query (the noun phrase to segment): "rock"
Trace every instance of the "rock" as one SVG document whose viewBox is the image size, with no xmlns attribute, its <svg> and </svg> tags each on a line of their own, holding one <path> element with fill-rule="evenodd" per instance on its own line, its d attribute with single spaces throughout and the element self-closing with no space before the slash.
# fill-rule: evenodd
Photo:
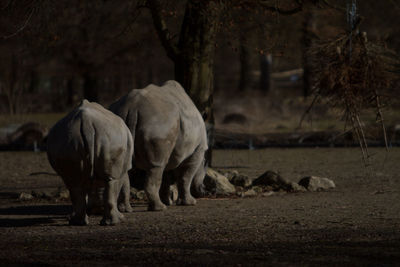
<svg viewBox="0 0 400 267">
<path fill-rule="evenodd" d="M 18 149 L 27 149 L 37 151 L 44 147 L 44 140 L 48 133 L 48 128 L 45 126 L 35 122 L 29 122 L 24 124 L 19 127 L 13 132 L 7 135 L 8 143 L 11 148 Z"/>
<path fill-rule="evenodd" d="M 252 188 L 256 193 L 260 193 L 263 192 L 263 188 L 259 186 L 253 186 Z"/>
<path fill-rule="evenodd" d="M 290 182 L 289 182 L 278 174 L 278 173 L 271 171 L 266 171 L 266 172 L 254 180 L 252 183 L 253 186 L 270 186 L 275 191 L 283 190 L 288 191 L 290 191 Z"/>
<path fill-rule="evenodd" d="M 298 184 L 304 187 L 309 191 L 321 191 L 331 189 L 336 187 L 333 181 L 327 178 L 325 178 L 314 176 L 308 176 L 310 177 L 305 177 L 300 180 Z"/>
<path fill-rule="evenodd" d="M 19 195 L 18 199 L 19 197 L 19 200 L 25 201 L 33 199 L 33 198 L 32 194 L 27 193 L 23 192 Z"/>
<path fill-rule="evenodd" d="M 226 171 L 222 174 L 226 177 L 227 177 L 230 182 L 231 182 L 231 181 L 234 177 L 239 176 L 239 172 L 236 170 L 230 170 Z"/>
<path fill-rule="evenodd" d="M 33 190 L 31 194 L 32 194 L 33 197 L 41 199 L 52 199 L 56 197 L 57 193 L 55 191 L 47 190 Z"/>
<path fill-rule="evenodd" d="M 221 195 L 228 195 L 232 194 L 236 192 L 234 185 L 232 185 L 226 177 L 214 170 L 208 167 L 206 175 L 203 182 L 207 191 L 211 192 L 212 194 Z"/>
<path fill-rule="evenodd" d="M 237 174 L 239 175 L 233 176 L 230 180 L 230 181 L 233 185 L 238 186 L 244 187 L 246 188 L 251 186 L 253 181 L 252 180 L 252 179 L 245 175 Z"/>
<path fill-rule="evenodd" d="M 271 196 L 275 194 L 275 192 L 271 191 L 267 191 L 269 192 L 264 192 L 262 195 L 262 196 L 267 197 Z"/>
<path fill-rule="evenodd" d="M 66 200 L 70 198 L 69 190 L 65 189 L 62 189 L 61 191 L 60 189 L 57 195 L 58 198 L 61 199 Z"/>
<path fill-rule="evenodd" d="M 178 191 L 177 186 L 178 185 L 175 184 L 171 185 L 170 190 L 170 195 L 173 202 L 176 202 L 178 198 Z"/>
<path fill-rule="evenodd" d="M 297 183 L 293 182 L 291 182 L 289 186 L 289 190 L 287 191 L 294 192 L 306 192 L 307 190 L 306 188 L 302 186 Z"/>
<path fill-rule="evenodd" d="M 257 195 L 257 193 L 254 189 L 250 189 L 244 192 L 242 192 L 240 196 L 243 197 L 253 197 Z"/>
<path fill-rule="evenodd" d="M 147 197 L 144 191 L 145 190 L 137 190 L 136 188 L 132 187 L 131 186 L 130 193 L 132 198 L 138 200 L 143 200 L 147 199 Z"/>
</svg>

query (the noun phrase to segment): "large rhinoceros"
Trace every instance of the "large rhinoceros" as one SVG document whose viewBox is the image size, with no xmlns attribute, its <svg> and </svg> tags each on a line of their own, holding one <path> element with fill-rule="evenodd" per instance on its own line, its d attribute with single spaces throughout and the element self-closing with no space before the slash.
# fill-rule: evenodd
<svg viewBox="0 0 400 267">
<path fill-rule="evenodd" d="M 104 194 L 104 214 L 100 224 L 115 224 L 120 222 L 123 216 L 117 209 L 117 199 L 120 192 L 123 197 L 124 204 L 126 211 L 130 211 L 129 196 L 129 182 L 128 171 L 132 165 L 133 142 L 131 134 L 123 120 L 97 103 L 93 103 L 83 100 L 81 104 L 53 126 L 49 133 L 47 140 L 47 153 L 50 164 L 61 177 L 69 190 L 73 207 L 73 212 L 70 218 L 70 224 L 77 225 L 88 225 L 87 207 L 86 198 L 91 191 L 96 191 L 100 187 L 105 187 Z"/>
<path fill-rule="evenodd" d="M 171 182 L 164 173 L 173 173 L 178 187 L 178 199 L 177 204 L 184 205 L 195 205 L 196 201 L 191 194 L 190 189 L 200 196 L 203 191 L 203 180 L 205 175 L 204 154 L 208 147 L 205 124 L 197 108 L 179 83 L 175 81 L 169 81 L 160 87 L 152 84 L 143 89 L 135 89 L 111 105 L 110 110 L 122 118 L 130 129 L 134 142 L 133 168 L 144 170 L 146 174 L 144 188 L 149 201 L 149 210 L 162 210 L 170 203 L 169 186 Z"/>
</svg>

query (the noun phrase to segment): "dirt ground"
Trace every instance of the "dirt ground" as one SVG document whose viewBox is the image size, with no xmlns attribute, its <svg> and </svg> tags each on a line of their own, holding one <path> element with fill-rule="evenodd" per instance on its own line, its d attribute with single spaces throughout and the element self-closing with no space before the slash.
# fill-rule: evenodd
<svg viewBox="0 0 400 267">
<path fill-rule="evenodd" d="M 222 170 L 235 169 L 254 178 L 268 170 L 280 171 L 281 175 L 292 181 L 297 181 L 304 176 L 313 175 L 331 178 L 336 184 L 336 189 L 327 192 L 279 193 L 267 197 L 199 199 L 197 205 L 192 207 L 172 206 L 162 212 L 147 212 L 145 203 L 132 202 L 135 211 L 126 215 L 127 221 L 120 225 L 108 227 L 99 226 L 100 216 L 90 217 L 91 225 L 82 227 L 69 226 L 65 217 L 71 211 L 70 202 L 51 199 L 36 199 L 25 201 L 17 200 L 21 192 L 31 193 L 36 190 L 56 190 L 64 185 L 59 177 L 45 174 L 28 175 L 40 172 L 54 173 L 48 163 L 45 153 L 21 152 L 0 152 L 0 266 L 7 266 L 153 266 L 157 265 L 194 266 L 338 266 L 396 266 L 400 265 L 400 148 L 392 148 L 388 154 L 383 149 L 373 149 L 372 165 L 365 169 L 358 148 L 304 148 L 298 149 L 228 150 L 214 151 L 214 168 Z"/>
</svg>

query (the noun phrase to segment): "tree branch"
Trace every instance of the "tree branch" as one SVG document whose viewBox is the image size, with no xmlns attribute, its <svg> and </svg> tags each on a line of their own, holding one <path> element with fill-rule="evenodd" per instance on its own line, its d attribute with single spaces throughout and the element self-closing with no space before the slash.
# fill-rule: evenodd
<svg viewBox="0 0 400 267">
<path fill-rule="evenodd" d="M 19 33 L 25 29 L 29 22 L 35 10 L 33 7 L 28 17 L 23 24 L 18 30 L 11 34 L 4 36 L 2 36 L 2 38 L 3 40 L 8 39 L 15 36 Z"/>
<path fill-rule="evenodd" d="M 261 0 L 257 2 L 261 5 L 263 9 L 270 10 L 268 11 L 276 12 L 282 15 L 291 15 L 299 12 L 302 11 L 303 7 L 303 1 L 299 0 L 296 0 L 297 5 L 295 8 L 291 9 L 282 9 L 277 6 L 270 6 L 269 1 L 265 0 Z"/>
<path fill-rule="evenodd" d="M 174 61 L 175 61 L 178 56 L 180 52 L 178 48 L 174 43 L 173 45 L 172 39 L 173 39 L 169 31 L 166 23 L 161 14 L 161 10 L 160 3 L 158 0 L 148 0 L 147 3 L 147 7 L 150 9 L 153 20 L 153 23 L 161 42 L 163 46 L 166 50 L 168 57 Z"/>
<path fill-rule="evenodd" d="M 333 4 L 331 4 L 329 0 L 321 0 L 321 2 L 327 6 L 327 7 L 338 10 L 339 11 L 347 13 L 347 10 L 344 8 L 337 6 Z"/>
</svg>

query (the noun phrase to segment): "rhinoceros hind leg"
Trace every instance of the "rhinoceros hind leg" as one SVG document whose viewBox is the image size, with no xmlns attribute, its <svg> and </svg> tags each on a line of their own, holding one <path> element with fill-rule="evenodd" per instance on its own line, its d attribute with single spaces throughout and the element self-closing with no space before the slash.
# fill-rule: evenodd
<svg viewBox="0 0 400 267">
<path fill-rule="evenodd" d="M 171 172 L 164 172 L 163 175 L 162 180 L 161 187 L 159 192 L 161 201 L 166 205 L 168 206 L 173 205 L 174 202 L 172 197 L 171 190 L 171 186 L 173 183 L 173 173 Z"/>
<path fill-rule="evenodd" d="M 88 217 L 86 213 L 86 193 L 82 186 L 78 186 L 76 187 L 69 188 L 71 200 L 72 201 L 73 211 L 70 217 L 69 218 L 69 224 L 72 225 L 88 225 L 89 223 Z"/>
<path fill-rule="evenodd" d="M 149 203 L 148 210 L 151 211 L 161 211 L 166 209 L 166 205 L 162 203 L 160 197 L 159 193 L 161 185 L 162 180 L 163 168 L 158 167 L 154 167 L 148 171 L 147 170 L 147 174 L 145 184 L 145 189 L 144 187 Z"/>
<path fill-rule="evenodd" d="M 120 223 L 124 218 L 123 214 L 119 212 L 117 205 L 117 201 L 118 195 L 121 189 L 121 181 L 117 179 L 114 179 L 110 177 L 108 180 L 104 193 L 103 202 L 104 200 L 104 213 L 103 218 L 100 223 L 102 225 L 114 225 Z"/>
<path fill-rule="evenodd" d="M 127 174 L 123 177 L 122 182 L 122 186 L 118 199 L 118 208 L 120 212 L 123 212 L 128 213 L 133 211 L 133 210 L 130 204 L 130 183 L 128 174 Z"/>
<path fill-rule="evenodd" d="M 197 200 L 192 196 L 190 191 L 192 182 L 195 175 L 203 161 L 204 153 L 202 150 L 196 150 L 193 154 L 180 165 L 177 171 L 178 198 L 177 205 L 195 205 Z"/>
</svg>

